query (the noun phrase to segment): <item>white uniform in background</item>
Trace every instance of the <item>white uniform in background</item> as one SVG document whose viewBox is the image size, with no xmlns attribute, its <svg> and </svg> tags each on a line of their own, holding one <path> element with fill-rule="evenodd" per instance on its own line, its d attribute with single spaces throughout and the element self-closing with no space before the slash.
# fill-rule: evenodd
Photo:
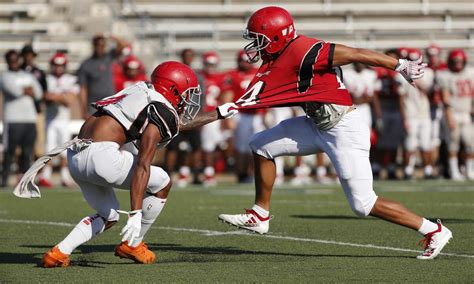
<svg viewBox="0 0 474 284">
<path fill-rule="evenodd" d="M 60 104 L 48 103 L 46 106 L 46 152 L 58 146 L 71 139 L 71 134 L 69 125 L 71 114 L 69 107 Z M 77 83 L 77 77 L 69 74 L 63 74 L 60 78 L 50 74 L 46 76 L 49 93 L 57 94 L 70 93 L 70 95 L 79 95 L 79 87 Z M 66 156 L 65 151 L 60 155 Z"/>
<path fill-rule="evenodd" d="M 431 133 L 431 118 L 429 98 L 426 93 L 412 86 L 399 74 L 396 78 L 399 83 L 399 94 L 403 97 L 402 99 L 405 112 L 405 118 L 408 125 L 407 134 L 405 138 L 405 149 L 410 152 L 414 152 L 419 148 L 426 152 L 432 150 Z M 434 74 L 433 70 L 429 68 L 425 68 L 425 74 L 423 78 L 419 79 L 416 83 L 422 86 L 424 89 L 429 90 L 433 84 Z"/>
<path fill-rule="evenodd" d="M 456 127 L 450 131 L 449 152 L 454 153 L 459 152 L 461 141 L 464 143 L 467 154 L 474 155 L 474 128 L 471 116 L 473 109 L 474 83 L 474 73 L 472 69 L 465 68 L 464 70 L 456 73 L 449 70 L 445 70 L 437 72 L 437 80 L 442 91 L 447 90 L 450 95 L 450 104 L 452 116 L 456 125 Z M 458 162 L 457 157 L 450 157 L 450 168 L 452 179 L 463 179 L 458 167 Z M 467 174 L 470 179 L 474 179 L 474 159 L 468 157 L 467 162 Z"/>
<path fill-rule="evenodd" d="M 344 83 L 352 97 L 358 98 L 364 96 L 373 97 L 375 85 L 377 80 L 377 76 L 376 72 L 370 69 L 366 68 L 361 71 L 362 72 L 358 72 L 353 68 L 344 69 L 344 75 L 343 77 Z M 354 105 L 359 109 L 361 113 L 362 118 L 367 124 L 370 128 L 372 125 L 372 120 L 371 107 L 369 103 L 363 103 L 365 104 Z"/>
</svg>

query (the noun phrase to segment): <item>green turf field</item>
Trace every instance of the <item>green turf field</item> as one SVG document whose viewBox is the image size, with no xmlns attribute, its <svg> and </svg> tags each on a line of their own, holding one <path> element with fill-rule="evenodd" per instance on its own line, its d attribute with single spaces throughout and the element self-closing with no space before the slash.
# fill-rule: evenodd
<svg viewBox="0 0 474 284">
<path fill-rule="evenodd" d="M 149 265 L 138 265 L 114 256 L 113 249 L 120 239 L 119 233 L 125 222 L 123 218 L 115 227 L 75 251 L 71 257 L 73 266 L 63 269 L 44 269 L 37 266 L 43 253 L 62 239 L 82 216 L 91 213 L 78 190 L 43 190 L 43 198 L 36 200 L 21 200 L 6 191 L 0 191 L 0 282 L 188 282 L 353 282 L 474 282 L 474 183 L 430 182 L 376 182 L 378 195 L 398 199 L 417 212 L 430 218 L 442 218 L 453 232 L 454 238 L 437 260 L 419 261 L 414 258 L 421 248 L 417 246 L 420 236 L 415 232 L 371 218 L 359 219 L 353 215 L 338 186 L 316 186 L 301 188 L 275 188 L 272 206 L 273 219 L 267 236 L 246 233 L 216 221 L 218 213 L 238 213 L 253 204 L 253 187 L 225 185 L 212 189 L 193 187 L 172 191 L 166 208 L 149 233 L 146 240 L 157 255 L 157 263 Z M 128 191 L 118 191 L 118 196 L 124 209 L 128 209 Z"/>
</svg>

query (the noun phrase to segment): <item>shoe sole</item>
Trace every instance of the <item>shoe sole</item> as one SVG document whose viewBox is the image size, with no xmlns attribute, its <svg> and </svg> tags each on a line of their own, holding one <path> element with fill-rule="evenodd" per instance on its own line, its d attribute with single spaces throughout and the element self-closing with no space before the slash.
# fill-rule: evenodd
<svg viewBox="0 0 474 284">
<path fill-rule="evenodd" d="M 117 256 L 121 259 L 128 259 L 132 260 L 136 263 L 139 264 L 150 264 L 155 262 L 156 260 L 156 259 L 151 262 L 142 262 L 138 260 L 132 255 L 127 254 L 120 251 L 115 251 L 115 256 Z"/>
<path fill-rule="evenodd" d="M 443 240 L 443 244 L 436 249 L 431 256 L 427 257 L 422 256 L 418 256 L 417 259 L 422 260 L 431 260 L 435 258 L 440 254 L 442 250 L 450 241 L 453 237 L 451 232 L 450 234 L 446 236 L 447 237 Z"/>
<path fill-rule="evenodd" d="M 230 222 L 225 220 L 218 217 L 218 221 L 219 221 L 226 224 L 236 227 L 239 229 L 247 231 L 253 233 L 263 235 L 267 234 L 268 233 L 259 232 L 255 230 L 252 230 L 251 227 L 245 227 L 237 225 L 234 224 Z"/>
</svg>

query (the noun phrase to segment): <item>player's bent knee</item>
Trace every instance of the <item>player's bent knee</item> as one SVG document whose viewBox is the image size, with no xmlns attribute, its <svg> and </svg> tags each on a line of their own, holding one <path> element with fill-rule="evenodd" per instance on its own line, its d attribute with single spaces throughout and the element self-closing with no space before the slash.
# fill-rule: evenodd
<svg viewBox="0 0 474 284">
<path fill-rule="evenodd" d="M 169 191 L 170 191 L 172 186 L 172 182 L 171 179 L 170 179 L 167 185 L 162 189 L 155 193 L 153 194 L 157 197 L 162 199 L 166 199 L 168 197 Z"/>
<path fill-rule="evenodd" d="M 377 197 L 375 194 L 373 197 L 365 199 L 366 200 L 354 200 L 354 201 L 350 203 L 351 208 L 355 215 L 359 217 L 367 217 L 371 212 L 373 207 L 374 207 Z"/>
<path fill-rule="evenodd" d="M 258 133 L 254 135 L 249 143 L 250 148 L 253 154 L 256 155 L 261 156 L 267 159 L 273 159 L 273 157 L 271 153 L 263 146 L 265 146 L 261 141 L 259 138 L 259 134 L 261 133 Z"/>
</svg>

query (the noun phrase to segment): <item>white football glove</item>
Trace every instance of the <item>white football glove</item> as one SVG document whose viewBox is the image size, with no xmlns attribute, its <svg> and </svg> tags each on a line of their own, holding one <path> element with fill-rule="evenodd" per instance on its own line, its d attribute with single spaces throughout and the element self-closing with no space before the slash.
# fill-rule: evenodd
<svg viewBox="0 0 474 284">
<path fill-rule="evenodd" d="M 414 86 L 415 86 L 414 80 L 422 78 L 424 74 L 424 69 L 427 65 L 428 64 L 422 62 L 422 57 L 419 58 L 419 59 L 415 61 L 411 61 L 406 59 L 399 59 L 395 71 L 399 72 L 408 82 Z"/>
<path fill-rule="evenodd" d="M 238 108 L 236 104 L 234 103 L 226 103 L 217 107 L 216 110 L 218 115 L 218 119 L 226 119 L 230 118 L 236 114 L 238 113 Z"/>
<path fill-rule="evenodd" d="M 119 213 L 121 213 L 125 214 L 129 216 L 127 223 L 122 230 L 120 234 L 120 235 L 124 236 L 122 238 L 122 242 L 127 241 L 129 245 L 132 243 L 134 239 L 138 238 L 141 230 L 141 228 L 142 210 L 137 210 L 129 212 L 118 210 Z"/>
</svg>

